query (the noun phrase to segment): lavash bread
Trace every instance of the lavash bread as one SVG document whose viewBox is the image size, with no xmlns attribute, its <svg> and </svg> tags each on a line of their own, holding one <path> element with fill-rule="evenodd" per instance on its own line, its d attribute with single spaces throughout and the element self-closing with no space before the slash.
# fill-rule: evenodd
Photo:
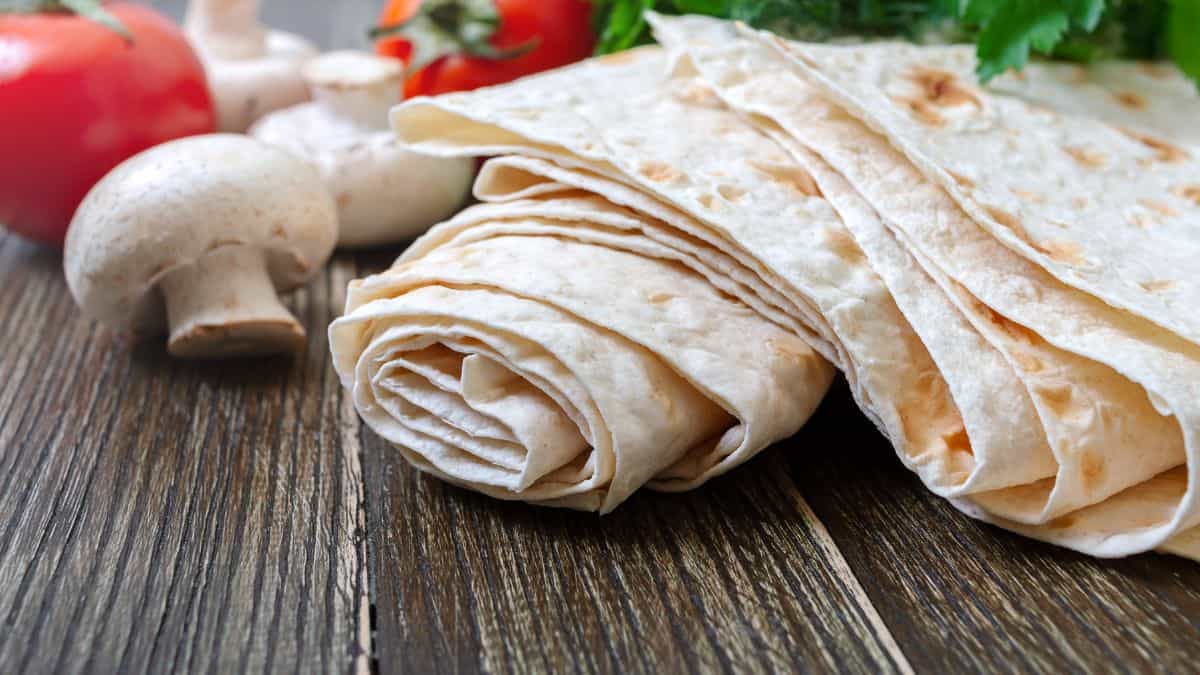
<svg viewBox="0 0 1200 675">
<path fill-rule="evenodd" d="M 1196 349 L 1166 305 L 1117 309 L 1096 297 L 1120 285 L 1097 277 L 1071 285 L 1052 254 L 1063 252 L 1021 229 L 1016 243 L 980 226 L 965 202 L 1027 187 L 990 167 L 974 174 L 990 187 L 956 196 L 935 176 L 940 156 L 923 165 L 891 146 L 905 130 L 878 134 L 872 111 L 855 107 L 804 46 L 737 39 L 732 24 L 686 17 L 655 22 L 668 51 L 646 48 L 488 90 L 409 102 L 393 114 L 400 137 L 422 153 L 501 156 L 484 165 L 475 192 L 484 201 L 416 242 L 394 269 L 352 292 L 346 317 L 330 330 L 338 368 L 364 416 L 419 467 L 495 496 L 609 511 L 641 483 L 661 489 L 684 489 L 731 467 L 803 422 L 829 371 L 805 366 L 806 380 L 789 390 L 776 365 L 758 373 L 771 397 L 724 390 L 717 360 L 747 358 L 719 339 L 702 343 L 715 361 L 692 361 L 682 353 L 699 335 L 670 327 L 680 316 L 654 314 L 648 299 L 680 284 L 679 307 L 704 307 L 716 297 L 770 345 L 787 335 L 824 355 L 845 372 L 857 401 L 927 485 L 973 517 L 1096 555 L 1124 555 L 1156 547 L 1200 558 L 1193 491 L 1195 415 Z M 427 344 L 452 345 L 438 363 L 484 361 L 503 382 L 532 385 L 554 402 L 536 408 L 570 450 L 538 461 L 534 428 L 502 438 L 517 452 L 502 456 L 381 401 L 438 388 L 442 402 L 423 409 L 449 427 L 478 401 L 476 376 L 441 377 L 418 362 Z M 663 367 L 682 381 L 665 392 L 679 414 L 699 421 L 700 433 L 650 406 L 647 436 L 629 428 L 628 406 L 647 399 L 647 386 L 620 387 L 602 372 L 575 366 L 568 341 L 594 341 L 645 381 L 658 381 Z M 972 89 L 983 110 L 1030 105 Z M 595 289 L 633 288 L 598 314 Z M 412 431 L 418 424 L 441 445 L 414 451 Z M 526 325 L 575 324 L 567 333 L 537 333 Z M 763 403 L 788 394 L 804 399 L 794 407 Z M 1048 96 L 1041 74 L 1024 98 Z M 863 46 L 848 63 L 883 59 Z M 916 115 L 958 117 L 916 104 Z M 709 444 L 714 432 L 747 442 Z M 972 142 L 962 130 L 948 124 L 961 145 Z M 561 369 L 535 373 L 524 361 Z M 1177 123 L 1158 116 L 1140 127 Z M 1112 253 L 1088 243 L 1089 256 Z M 467 301 L 458 293 L 487 292 Z"/>
<path fill-rule="evenodd" d="M 918 244 L 912 254 L 923 261 L 922 267 L 986 338 L 1006 356 L 1034 401 L 1039 416 L 1029 426 L 1041 426 L 1060 464 L 1056 479 L 1019 488 L 972 496 L 967 508 L 986 506 L 991 514 L 1043 529 L 1038 536 L 1099 553 L 1144 545 L 1156 526 L 1160 537 L 1179 531 L 1173 517 L 1183 514 L 1175 471 L 1160 477 L 1163 472 L 1187 463 L 1178 421 L 1158 414 L 1141 388 L 1101 363 L 1050 346 L 1037 334 L 1004 319 L 926 259 Z M 933 242 L 960 242 L 977 230 L 934 185 L 925 182 L 886 142 L 821 97 L 818 91 L 791 73 L 766 50 L 742 43 L 727 45 L 695 45 L 687 52 L 708 79 L 729 84 L 719 90 L 730 104 L 783 130 L 779 141 L 804 144 L 798 155 L 808 163 L 830 161 L 859 189 L 851 198 L 861 202 L 865 195 L 902 237 L 912 236 Z M 1133 521 L 1113 519 L 1108 509 L 1078 512 L 1077 508 L 1102 501 L 1126 490 L 1145 493 L 1143 506 L 1129 513 Z M 1006 253 L 1001 251 L 949 246 L 947 255 L 960 260 L 960 269 L 993 269 Z M 1019 269 L 1002 267 L 986 286 L 1054 287 L 1047 275 L 1020 277 Z M 848 224 L 860 222 L 854 232 L 870 254 L 872 237 L 862 232 L 862 219 L 840 206 Z M 998 390 L 988 404 L 1006 399 Z M 881 261 L 872 259 L 878 269 L 888 269 Z"/>
</svg>

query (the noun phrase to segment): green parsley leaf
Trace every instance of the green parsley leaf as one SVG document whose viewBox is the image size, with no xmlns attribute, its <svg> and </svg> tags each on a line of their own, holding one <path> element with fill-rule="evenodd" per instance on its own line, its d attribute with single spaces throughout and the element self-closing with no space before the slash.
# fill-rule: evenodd
<svg viewBox="0 0 1200 675">
<path fill-rule="evenodd" d="M 1167 23 L 1167 50 L 1178 66 L 1196 82 L 1200 83 L 1200 0 L 1171 0 Z"/>
<path fill-rule="evenodd" d="M 596 0 L 600 53 L 607 53 L 650 41 L 649 30 L 641 14 L 648 9 L 670 14 L 693 13 L 738 20 L 799 40 L 818 41 L 844 36 L 899 37 L 920 41 L 975 42 L 979 61 L 979 77 L 985 81 L 1010 69 L 1021 69 L 1035 53 L 1051 58 L 1087 62 L 1105 58 L 1161 59 L 1170 55 L 1190 77 L 1200 83 L 1200 0 Z"/>
<path fill-rule="evenodd" d="M 1031 48 L 1048 54 L 1061 40 L 1070 24 L 1070 19 L 1067 10 L 1057 3 L 1034 0 L 1005 0 L 993 5 L 991 15 L 983 22 L 977 45 L 977 53 L 979 61 L 978 74 L 981 80 L 985 82 L 1009 69 L 1021 69 L 1027 63 Z M 982 11 L 972 14 L 969 5 L 967 16 L 983 16 Z"/>
</svg>

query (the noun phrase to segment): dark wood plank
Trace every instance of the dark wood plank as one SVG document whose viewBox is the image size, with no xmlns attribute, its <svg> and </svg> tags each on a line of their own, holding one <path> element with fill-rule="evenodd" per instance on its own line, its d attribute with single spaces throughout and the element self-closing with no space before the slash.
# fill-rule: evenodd
<svg viewBox="0 0 1200 675">
<path fill-rule="evenodd" d="M 1033 541 L 969 519 L 926 491 L 916 478 L 903 468 L 884 439 L 860 416 L 843 386 L 830 395 L 814 420 L 789 443 L 792 474 L 817 514 L 826 525 L 917 672 L 1014 671 L 1063 672 L 1195 672 L 1200 662 L 1200 566 L 1174 556 L 1149 554 L 1121 560 L 1098 560 Z"/>
<path fill-rule="evenodd" d="M 776 453 L 692 493 L 682 495 L 640 494 L 606 517 L 502 502 L 458 489 L 414 471 L 381 439 L 364 429 L 372 566 L 376 587 L 377 643 L 381 672 L 782 672 L 798 668 L 860 672 L 911 672 L 856 581 L 786 475 L 784 459 Z"/>
<path fill-rule="evenodd" d="M 354 275 L 353 260 L 343 258 L 290 303 L 310 331 L 308 349 L 298 357 L 201 365 L 171 360 L 157 341 L 130 348 L 79 316 L 62 279 L 59 256 L 0 232 L 0 420 L 0 672 L 211 672 L 268 671 L 339 672 L 365 669 L 367 610 L 362 496 L 357 423 L 330 368 L 324 327 L 340 310 L 346 282 Z"/>
</svg>

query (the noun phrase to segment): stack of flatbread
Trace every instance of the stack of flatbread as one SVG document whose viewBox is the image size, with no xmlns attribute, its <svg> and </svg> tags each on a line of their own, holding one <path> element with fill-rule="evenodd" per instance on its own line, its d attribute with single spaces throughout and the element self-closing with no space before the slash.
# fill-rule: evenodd
<svg viewBox="0 0 1200 675">
<path fill-rule="evenodd" d="M 605 57 L 505 86 L 407 103 L 393 112 L 394 127 L 411 148 L 425 153 L 489 157 L 475 187 L 480 202 L 419 240 L 390 271 L 352 284 L 345 316 L 330 328 L 336 366 L 364 419 L 420 469 L 497 497 L 608 511 L 638 488 L 685 490 L 733 467 L 802 426 L 827 390 L 835 367 L 844 373 L 858 404 L 927 487 L 973 517 L 1094 555 L 1114 557 L 1157 548 L 1200 559 L 1200 496 L 1200 152 L 1183 130 L 1197 97 L 1174 71 L 1120 64 L 1127 77 L 1044 65 L 980 88 L 970 47 L 834 46 L 794 43 L 712 19 L 654 17 L 658 46 Z"/>
</svg>

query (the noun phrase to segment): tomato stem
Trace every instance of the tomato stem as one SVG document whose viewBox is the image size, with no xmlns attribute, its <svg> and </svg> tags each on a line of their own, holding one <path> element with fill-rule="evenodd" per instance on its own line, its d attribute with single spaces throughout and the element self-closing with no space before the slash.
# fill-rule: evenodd
<svg viewBox="0 0 1200 675">
<path fill-rule="evenodd" d="M 414 71 L 443 56 L 456 53 L 494 60 L 506 60 L 521 56 L 537 48 L 541 41 L 536 37 L 517 46 L 501 49 L 494 46 L 490 41 L 500 24 L 500 18 L 492 0 L 426 0 L 412 17 L 402 23 L 370 28 L 368 38 L 375 41 L 389 37 L 403 37 L 413 44 L 413 56 L 408 68 Z"/>
</svg>

